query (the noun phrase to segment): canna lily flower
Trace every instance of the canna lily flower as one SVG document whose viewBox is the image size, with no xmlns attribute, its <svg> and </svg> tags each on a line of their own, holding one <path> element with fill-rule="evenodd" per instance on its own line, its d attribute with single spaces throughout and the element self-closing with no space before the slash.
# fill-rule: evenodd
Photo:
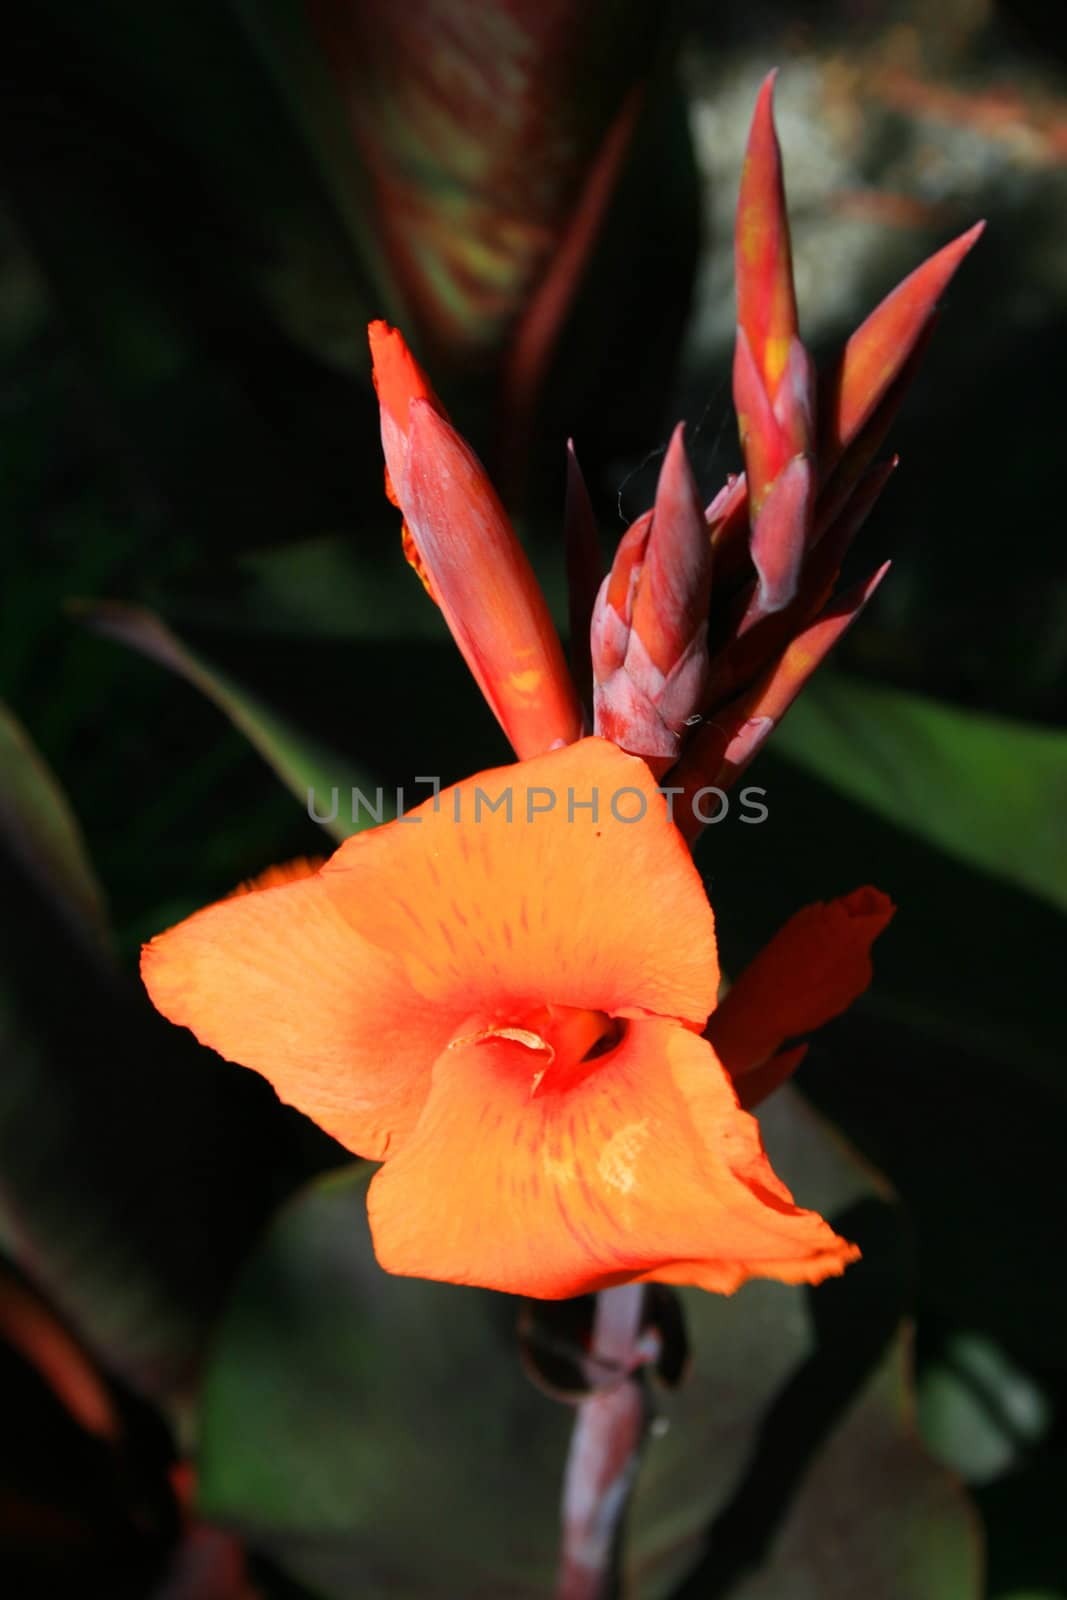
<svg viewBox="0 0 1067 1600">
<path fill-rule="evenodd" d="M 895 464 L 874 459 L 932 328 L 937 301 L 980 230 L 950 243 L 900 285 L 851 337 L 838 364 L 815 385 L 797 331 L 782 183 L 767 83 L 757 109 L 742 188 L 738 238 L 739 332 L 735 382 L 747 470 L 702 511 L 679 428 L 670 443 L 652 510 L 626 534 L 605 579 L 592 510 L 571 450 L 565 519 L 575 678 L 594 706 L 596 735 L 585 739 L 582 708 L 544 598 L 485 470 L 455 429 L 399 333 L 378 322 L 369 329 L 390 497 L 403 511 L 405 548 L 520 760 L 447 789 L 410 816 L 347 841 L 328 862 L 282 867 L 150 942 L 142 975 L 156 1007 L 225 1057 L 255 1070 L 352 1152 L 382 1163 L 368 1194 L 377 1258 L 387 1270 L 552 1299 L 637 1281 L 681 1282 L 728 1293 L 752 1276 L 811 1284 L 840 1271 L 858 1253 L 818 1216 L 797 1206 L 769 1165 L 751 1109 L 796 1070 L 806 1035 L 845 1008 L 870 982 L 869 950 L 893 909 L 873 888 L 798 913 L 740 977 L 719 1006 L 713 917 L 685 843 L 696 827 L 695 791 L 734 781 L 885 574 L 835 595 L 842 558 Z M 677 827 L 654 780 L 666 775 L 677 804 Z"/>
<path fill-rule="evenodd" d="M 550 1300 L 630 1281 L 660 1281 L 729 1293 L 751 1277 L 812 1284 L 841 1271 L 859 1253 L 816 1214 L 798 1207 L 767 1161 L 755 1119 L 745 1110 L 789 1071 L 797 1053 L 781 1047 L 842 1010 L 869 982 L 868 948 L 893 909 L 873 889 L 795 917 L 716 1009 L 718 978 L 713 916 L 695 867 L 645 764 L 596 737 L 456 784 L 407 817 L 348 840 L 323 866 L 300 862 L 191 917 L 147 945 L 141 970 L 159 1011 L 227 1058 L 256 1070 L 351 1151 L 383 1163 L 369 1190 L 369 1215 L 377 1258 L 386 1270 Z"/>
</svg>

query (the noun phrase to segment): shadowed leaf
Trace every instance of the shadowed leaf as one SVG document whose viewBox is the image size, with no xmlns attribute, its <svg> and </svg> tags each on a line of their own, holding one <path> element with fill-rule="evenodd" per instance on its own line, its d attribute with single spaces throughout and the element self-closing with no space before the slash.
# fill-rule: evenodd
<svg viewBox="0 0 1067 1600">
<path fill-rule="evenodd" d="M 323 824 L 334 838 L 343 839 L 371 820 L 365 809 L 347 803 L 352 789 L 372 794 L 366 776 L 337 755 L 297 731 L 244 688 L 196 655 L 155 614 L 138 607 L 103 602 L 78 605 L 78 613 L 94 630 L 129 646 L 184 678 L 208 698 L 239 729 L 301 803 L 314 809 L 316 820 L 333 810 L 337 813 Z"/>
<path fill-rule="evenodd" d="M 81 830 L 66 797 L 24 729 L 6 706 L 0 704 L 0 831 L 70 924 L 93 944 L 106 950 L 111 942 L 103 894 L 89 859 Z"/>
<path fill-rule="evenodd" d="M 173 1398 L 183 1392 L 200 1358 L 204 1339 L 247 1243 L 299 1165 L 293 1140 L 294 1122 L 252 1076 L 228 1068 L 159 1020 L 145 997 L 72 922 L 63 898 L 44 893 L 0 837 L 3 979 L 0 985 L 0 1248 L 40 1286 L 103 1363 L 142 1391 Z M 69 823 L 69 809 L 43 768 L 34 777 Z"/>
<path fill-rule="evenodd" d="M 207 1389 L 201 1484 L 205 1512 L 248 1529 L 253 1540 L 321 1594 L 343 1600 L 354 1593 L 529 1600 L 549 1594 L 556 1555 L 557 1510 L 571 1410 L 540 1395 L 522 1373 L 515 1327 L 518 1302 L 479 1291 L 388 1277 L 374 1264 L 364 1215 L 365 1168 L 353 1168 L 319 1182 L 284 1211 L 248 1270 L 224 1329 Z M 749 1285 L 734 1300 L 684 1291 L 696 1371 L 675 1395 L 659 1400 L 671 1426 L 648 1445 L 630 1525 L 627 1592 L 639 1600 L 664 1600 L 700 1559 L 702 1534 L 713 1518 L 731 1530 L 724 1573 L 732 1584 L 751 1527 L 758 1549 L 777 1559 L 777 1538 L 792 1538 L 785 1511 L 794 1488 L 808 1489 L 820 1471 L 818 1450 L 828 1440 L 871 1503 L 868 1517 L 857 1516 L 848 1600 L 881 1574 L 920 1514 L 930 1519 L 960 1586 L 943 1600 L 971 1600 L 970 1554 L 959 1534 L 960 1506 L 913 1442 L 898 1404 L 902 1357 L 897 1347 L 901 1261 L 892 1211 L 850 1154 L 787 1092 L 774 1101 L 768 1119 L 772 1156 L 812 1204 L 826 1206 L 867 1246 L 864 1266 L 814 1295 L 777 1285 Z M 907 1547 L 897 1570 L 904 1583 L 934 1570 Z M 874 1377 L 889 1359 L 894 1390 Z"/>
<path fill-rule="evenodd" d="M 950 1478 L 925 1457 L 912 1424 L 907 1341 L 899 1323 L 908 1267 L 897 1217 L 882 1184 L 788 1088 L 767 1101 L 760 1118 L 772 1161 L 795 1192 L 863 1246 L 864 1259 L 841 1279 L 808 1291 L 754 1283 L 729 1299 L 682 1291 L 695 1365 L 687 1384 L 661 1403 L 668 1427 L 648 1448 L 630 1519 L 631 1580 L 642 1600 L 700 1600 L 749 1595 L 765 1600 L 850 1600 L 859 1593 L 880 1600 L 921 1593 L 925 1600 L 979 1600 L 972 1518 Z M 832 1506 L 849 1505 L 842 1527 Z"/>
<path fill-rule="evenodd" d="M 1063 817 L 1067 801 L 1067 734 L 960 709 L 917 695 L 840 676 L 822 675 L 809 686 L 775 736 L 777 751 L 902 828 L 963 861 L 1063 908 L 1067 908 L 1067 852 L 1063 847 Z"/>
</svg>

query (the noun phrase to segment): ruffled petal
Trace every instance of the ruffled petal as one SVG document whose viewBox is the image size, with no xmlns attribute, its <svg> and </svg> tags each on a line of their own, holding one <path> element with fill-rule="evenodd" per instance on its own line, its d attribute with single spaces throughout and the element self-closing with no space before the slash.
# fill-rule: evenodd
<svg viewBox="0 0 1067 1600">
<path fill-rule="evenodd" d="M 710 1019 L 706 1035 L 729 1073 L 740 1083 L 744 1075 L 768 1061 L 785 1041 L 811 1032 L 841 1013 L 869 986 L 872 974 L 869 949 L 895 913 L 893 904 L 882 892 L 868 886 L 837 900 L 806 907 L 790 919 L 738 978 Z"/>
<path fill-rule="evenodd" d="M 313 858 L 301 857 L 269 867 L 251 879 L 237 886 L 226 898 L 233 898 L 249 893 L 268 888 L 276 887 L 314 875 L 322 866 L 327 858 L 323 857 Z"/>
<path fill-rule="evenodd" d="M 512 1024 L 532 1008 L 549 1004 L 627 1015 L 652 1012 L 702 1026 L 713 1006 L 718 979 L 713 918 L 699 875 L 645 764 L 600 738 L 589 738 L 555 752 L 465 780 L 386 828 L 357 835 L 343 845 L 324 869 L 367 938 L 384 947 L 401 963 L 416 993 L 451 1010 Z"/>
<path fill-rule="evenodd" d="M 403 820 L 353 837 L 319 871 L 307 862 L 276 869 L 245 892 L 206 909 L 148 944 L 141 963 L 144 980 L 157 1009 L 221 1054 L 264 1074 L 279 1093 L 352 1150 L 379 1160 L 396 1149 L 413 1126 L 426 1096 L 432 1064 L 465 1019 L 513 1026 L 541 1005 L 568 1006 L 619 1015 L 657 1012 L 702 1025 L 713 1002 L 717 976 L 712 915 L 697 873 L 644 764 L 593 738 L 531 762 L 486 773 L 443 792 Z"/>
<path fill-rule="evenodd" d="M 754 1119 L 740 1109 L 728 1078 L 707 1043 L 678 1024 L 657 1019 L 632 1023 L 612 1053 L 555 1079 L 539 1053 L 500 1037 L 458 1042 L 437 1059 L 429 1097 L 414 1132 L 371 1183 L 369 1208 L 376 1253 L 385 1270 L 549 1299 L 576 1295 L 634 1279 L 690 1284 L 728 1293 L 753 1276 L 811 1284 L 838 1272 L 859 1253 L 815 1214 L 798 1209 L 768 1163 Z"/>
</svg>

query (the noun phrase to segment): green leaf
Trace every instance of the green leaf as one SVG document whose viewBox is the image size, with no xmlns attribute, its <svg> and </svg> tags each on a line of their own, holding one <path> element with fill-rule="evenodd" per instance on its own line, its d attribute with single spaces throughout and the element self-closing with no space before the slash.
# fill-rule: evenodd
<svg viewBox="0 0 1067 1600">
<path fill-rule="evenodd" d="M 872 882 L 892 896 L 899 912 L 874 949 L 872 986 L 847 1015 L 816 1035 L 799 1077 L 802 1088 L 892 1184 L 916 1225 L 919 1322 L 983 1333 L 1004 1348 L 1025 1370 L 1063 1369 L 1067 1282 L 1046 1267 L 1061 1252 L 1060 1156 L 1067 1134 L 1062 1023 L 1062 915 L 1048 903 L 965 865 L 890 824 L 770 751 L 750 775 L 764 790 L 768 818 L 759 826 L 743 826 L 735 814 L 709 833 L 701 847 L 716 912 L 725 968 L 737 972 L 797 907 Z M 1026 1151 L 1025 1182 L 1020 1179 L 1019 1152 Z"/>
<path fill-rule="evenodd" d="M 1016 1365 L 995 1342 L 974 1334 L 958 1334 L 946 1340 L 934 1358 L 925 1362 L 919 1384 L 919 1415 L 923 1436 L 936 1457 L 959 1473 L 970 1484 L 988 1483 L 1022 1462 L 1052 1426 L 1052 1406 L 1037 1382 Z"/>
<path fill-rule="evenodd" d="M 439 608 L 431 602 L 402 555 L 397 514 L 382 498 L 382 508 L 374 507 L 364 516 L 359 541 L 348 534 L 325 535 L 246 554 L 237 565 L 238 591 L 215 598 L 200 594 L 182 597 L 181 617 L 234 630 L 298 637 L 344 640 L 440 639 L 448 636 Z"/>
<path fill-rule="evenodd" d="M 1063 1513 L 1063 1485 L 1067 1478 L 1067 1453 L 1061 1440 L 1036 1453 L 1028 1466 L 976 1491 L 975 1500 L 988 1529 L 990 1557 L 988 1583 L 989 1600 L 1067 1600 L 1067 1528 Z"/>
<path fill-rule="evenodd" d="M 718 1596 L 765 1600 L 850 1600 L 859 1594 L 879 1600 L 920 1593 L 927 1600 L 977 1600 L 980 1591 L 973 1517 L 949 1476 L 926 1457 L 915 1433 L 910 1395 L 910 1344 L 899 1322 L 909 1265 L 894 1207 L 883 1185 L 791 1090 L 772 1097 L 760 1117 L 772 1162 L 802 1201 L 829 1216 L 840 1232 L 861 1244 L 864 1259 L 840 1278 L 813 1291 L 755 1282 L 730 1299 L 683 1291 L 695 1362 L 689 1382 L 662 1404 L 668 1430 L 649 1444 L 630 1520 L 631 1572 L 640 1600 L 711 1600 Z"/>
<path fill-rule="evenodd" d="M 9 202 L 58 315 L 57 339 L 79 348 L 81 390 L 91 384 L 91 405 L 102 425 L 79 437 L 78 450 L 112 451 L 128 480 L 128 506 L 141 527 L 124 579 L 148 564 L 181 567 L 198 546 L 214 559 L 240 541 L 290 537 L 349 505 L 362 464 L 348 444 L 362 404 L 372 428 L 372 401 L 337 375 L 337 367 L 367 371 L 366 319 L 380 305 L 298 129 L 231 5 L 192 0 L 179 7 L 145 7 L 134 0 L 101 0 L 91 11 L 43 0 L 4 56 L 6 69 L 20 92 L 5 99 Z M 52 136 L 58 115 L 64 137 Z"/>
<path fill-rule="evenodd" d="M 0 1140 L 0 1249 L 40 1286 L 107 1367 L 144 1392 L 173 1399 L 184 1391 L 197 1367 L 208 1332 L 250 1240 L 297 1173 L 315 1169 L 298 1143 L 301 1121 L 282 1109 L 264 1083 L 217 1060 L 155 1014 L 142 990 L 117 969 L 101 936 L 98 899 L 72 811 L 57 783 L 14 722 L 4 721 L 3 804 L 0 809 Z"/>
<path fill-rule="evenodd" d="M 740 1583 L 732 1593 L 735 1600 L 797 1600 L 798 1595 L 830 1600 L 861 1594 L 868 1600 L 897 1600 L 901 1596 L 921 1595 L 926 1600 L 978 1600 L 983 1593 L 980 1532 L 977 1520 L 948 1474 L 922 1459 L 913 1423 L 907 1346 L 899 1340 L 856 1400 L 842 1426 L 832 1435 L 799 1490 L 763 1569 Z"/>
<path fill-rule="evenodd" d="M 549 1591 L 554 1562 L 556 1507 L 570 1416 L 531 1386 L 519 1368 L 514 1331 L 516 1303 L 489 1293 L 386 1276 L 374 1261 L 365 1216 L 366 1167 L 354 1167 L 319 1182 L 284 1210 L 253 1262 L 226 1320 L 206 1389 L 199 1465 L 202 1508 L 210 1518 L 239 1523 L 309 1586 L 335 1596 L 513 1596 L 533 1600 Z"/>
<path fill-rule="evenodd" d="M 345 106 L 309 22 L 311 9 L 296 0 L 273 0 L 266 6 L 259 0 L 231 0 L 232 9 L 276 84 L 294 128 L 307 147 L 319 178 L 354 249 L 354 260 L 366 275 L 361 300 L 395 323 L 404 321 L 404 305 L 383 255 L 374 222 L 373 193 L 360 152 L 347 121 Z M 369 363 L 365 342 L 360 339 L 358 365 L 364 371 Z"/>
<path fill-rule="evenodd" d="M 146 609 L 114 603 L 91 603 L 78 605 L 77 612 L 95 631 L 122 642 L 187 680 L 218 707 L 252 744 L 285 785 L 318 820 L 335 814 L 322 824 L 335 839 L 344 839 L 374 819 L 366 808 L 351 803 L 352 790 L 358 790 L 372 801 L 376 798 L 367 777 L 345 759 L 297 731 L 241 685 L 188 648 L 160 618 Z"/>
<path fill-rule="evenodd" d="M 74 928 L 78 929 L 89 941 L 105 951 L 110 948 L 110 936 L 103 893 L 89 859 L 81 829 L 63 791 L 26 732 L 8 708 L 0 702 L 0 831 Z"/>
<path fill-rule="evenodd" d="M 542 1599 L 551 1589 L 557 1549 L 557 1513 L 571 1413 L 536 1390 L 519 1370 L 514 1300 L 478 1291 L 389 1277 L 374 1263 L 365 1216 L 366 1168 L 351 1168 L 316 1184 L 284 1210 L 249 1267 L 222 1331 L 206 1389 L 200 1464 L 202 1508 L 213 1518 L 236 1523 L 291 1572 L 326 1596 Z M 838 1283 L 812 1293 L 773 1284 L 749 1285 L 734 1299 L 684 1292 L 696 1356 L 692 1379 L 661 1406 L 669 1427 L 649 1443 L 629 1526 L 627 1573 L 634 1600 L 666 1600 L 697 1566 L 710 1525 L 716 1564 L 694 1577 L 693 1595 L 733 1594 L 752 1554 L 798 1575 L 798 1587 L 772 1591 L 793 1600 L 817 1571 L 820 1600 L 921 1593 L 930 1600 L 971 1600 L 976 1594 L 970 1525 L 959 1497 L 916 1444 L 907 1413 L 905 1355 L 898 1332 L 902 1260 L 890 1206 L 856 1161 L 787 1093 L 767 1113 L 772 1155 L 806 1200 L 827 1207 L 866 1248 L 867 1260 Z M 824 1515 L 797 1532 L 791 1510 L 793 1493 L 850 1498 L 849 1565 L 836 1574 L 825 1561 Z"/>
<path fill-rule="evenodd" d="M 1067 804 L 1067 733 L 958 709 L 924 697 L 841 676 L 822 673 L 804 693 L 774 736 L 776 750 L 900 827 L 994 877 L 1067 909 L 1067 852 L 1063 847 L 1063 817 Z"/>
</svg>

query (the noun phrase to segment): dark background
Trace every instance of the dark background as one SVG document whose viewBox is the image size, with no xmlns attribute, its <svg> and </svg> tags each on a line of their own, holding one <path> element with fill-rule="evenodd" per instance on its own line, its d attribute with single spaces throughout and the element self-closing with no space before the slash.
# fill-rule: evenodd
<svg viewBox="0 0 1067 1600">
<path fill-rule="evenodd" d="M 988 1533 L 990 1600 L 1067 1597 L 1062 1499 L 1067 1480 L 1063 1162 L 1067 1129 L 1062 1018 L 1067 893 L 1067 567 L 1063 558 L 1064 376 L 1067 347 L 1067 32 L 1061 7 L 1022 0 L 839 0 L 827 4 L 688 5 L 645 38 L 619 5 L 583 69 L 599 82 L 652 72 L 635 150 L 553 354 L 513 496 L 524 536 L 562 616 L 561 440 L 573 433 L 596 498 L 607 547 L 651 498 L 659 455 L 678 415 L 708 499 L 738 460 L 727 387 L 732 333 L 730 218 L 747 119 L 761 76 L 780 65 L 778 98 L 803 330 L 819 361 L 917 261 L 982 215 L 990 226 L 948 295 L 931 352 L 891 439 L 903 462 L 859 544 L 858 572 L 893 557 L 893 572 L 794 730 L 751 774 L 767 791 L 770 820 L 757 830 L 728 817 L 700 846 L 728 969 L 736 969 L 796 907 L 874 881 L 901 907 L 878 952 L 873 992 L 814 1045 L 800 1084 L 898 1193 L 909 1239 L 906 1308 L 916 1319 L 918 1417 L 929 1449 L 968 1483 Z M 235 725 L 188 682 L 98 631 L 100 601 L 153 609 L 203 661 L 292 728 L 353 764 L 373 787 L 436 772 L 446 781 L 508 757 L 504 742 L 400 552 L 396 515 L 387 504 L 361 331 L 369 315 L 390 314 L 335 153 L 308 134 L 308 81 L 280 77 L 258 25 L 273 7 L 40 2 L 3 48 L 0 286 L 0 504 L 4 528 L 0 692 L 67 794 L 106 898 L 120 973 L 132 974 L 140 941 L 278 859 L 324 852 L 329 843 Z M 96 1310 L 127 1293 L 134 1269 L 119 1244 L 106 1273 L 71 1291 L 69 1218 L 85 1209 L 119 1234 L 186 1228 L 159 1277 L 210 1322 L 271 1207 L 339 1153 L 255 1083 L 173 1040 L 132 988 L 119 998 L 14 851 L 5 890 L 8 1082 L 0 1120 L 5 1252 L 25 1273 L 24 1224 L 47 1262 L 38 1284 L 131 1390 L 182 1389 L 188 1352 L 180 1337 L 150 1355 L 109 1351 Z M 503 334 L 474 307 L 453 340 L 416 326 L 442 394 L 489 462 L 508 469 L 495 419 Z M 948 719 L 928 728 L 911 696 L 939 701 Z M 131 1188 L 105 1201 L 110 1174 L 132 1162 Z"/>
</svg>

